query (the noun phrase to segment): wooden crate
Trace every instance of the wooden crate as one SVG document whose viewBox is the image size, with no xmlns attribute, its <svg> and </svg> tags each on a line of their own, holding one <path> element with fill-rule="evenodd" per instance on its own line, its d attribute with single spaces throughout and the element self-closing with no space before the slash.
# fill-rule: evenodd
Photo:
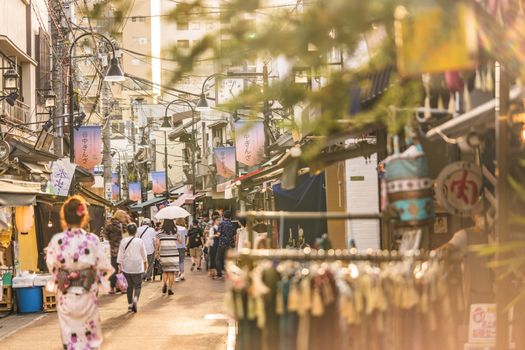
<svg viewBox="0 0 525 350">
<path fill-rule="evenodd" d="M 48 292 L 45 287 L 42 288 L 43 302 L 43 311 L 46 312 L 56 312 L 56 293 Z"/>
<path fill-rule="evenodd" d="M 12 286 L 2 286 L 3 294 L 2 300 L 0 300 L 0 312 L 9 311 L 13 310 L 12 309 L 13 301 Z"/>
</svg>

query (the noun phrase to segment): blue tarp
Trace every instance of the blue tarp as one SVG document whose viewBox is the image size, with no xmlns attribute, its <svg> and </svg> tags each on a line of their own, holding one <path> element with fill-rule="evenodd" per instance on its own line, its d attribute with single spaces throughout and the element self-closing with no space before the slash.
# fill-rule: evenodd
<svg viewBox="0 0 525 350">
<path fill-rule="evenodd" d="M 316 176 L 311 176 L 307 174 L 303 175 L 298 178 L 296 187 L 292 190 L 283 190 L 280 184 L 273 185 L 273 190 L 275 201 L 276 210 L 289 211 L 326 211 L 326 203 L 325 180 L 324 173 Z M 303 228 L 305 240 L 309 245 L 313 245 L 316 238 L 327 232 L 327 225 L 326 220 L 294 220 L 290 219 L 284 221 L 284 237 L 279 237 L 279 241 L 285 247 L 289 238 L 290 228 L 292 229 L 293 237 L 296 241 L 298 234 L 298 224 Z"/>
</svg>

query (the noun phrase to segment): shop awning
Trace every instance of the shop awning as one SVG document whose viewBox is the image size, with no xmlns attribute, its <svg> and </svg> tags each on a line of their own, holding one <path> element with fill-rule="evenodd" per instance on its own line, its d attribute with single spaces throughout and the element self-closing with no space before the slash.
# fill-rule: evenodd
<svg viewBox="0 0 525 350">
<path fill-rule="evenodd" d="M 78 190 L 78 193 L 85 197 L 88 202 L 89 203 L 95 205 L 103 206 L 108 207 L 113 207 L 113 204 L 111 202 L 100 196 L 80 186 Z"/>
<path fill-rule="evenodd" d="M 5 206 L 11 207 L 33 205 L 36 200 L 36 196 L 39 192 L 33 189 L 21 186 L 4 181 L 0 181 L 0 207 Z"/>
<path fill-rule="evenodd" d="M 77 182 L 95 182 L 94 175 L 87 170 L 79 166 L 76 166 L 75 171 L 75 178 Z"/>
<path fill-rule="evenodd" d="M 124 199 L 119 201 L 118 201 L 113 204 L 114 207 L 119 208 L 126 208 L 135 203 L 137 202 L 128 199 Z"/>
<path fill-rule="evenodd" d="M 226 126 L 228 124 L 228 120 L 222 119 L 220 120 L 215 121 L 208 125 L 209 128 L 213 128 L 222 127 Z"/>
<path fill-rule="evenodd" d="M 487 125 L 494 126 L 495 118 L 496 99 L 493 99 L 481 105 L 438 126 L 433 128 L 426 133 L 426 137 L 430 140 L 436 140 L 443 136 L 454 138 L 464 135 L 470 131 L 481 131 L 487 128 Z M 510 99 L 513 100 L 517 99 L 521 94 L 522 90 L 520 86 L 515 86 L 510 91 Z"/>
<path fill-rule="evenodd" d="M 167 199 L 163 196 L 164 197 L 156 197 L 148 200 L 144 202 L 135 204 L 131 206 L 130 207 L 131 210 L 140 210 L 156 204 L 166 200 Z"/>
<path fill-rule="evenodd" d="M 12 135 L 6 136 L 6 140 L 10 145 L 12 149 L 10 156 L 12 158 L 18 158 L 20 161 L 25 162 L 37 163 L 42 162 L 49 162 L 57 160 L 58 158 L 57 156 L 49 152 L 34 149 L 34 145 L 23 141 L 16 137 Z"/>
<path fill-rule="evenodd" d="M 183 194 L 177 199 L 173 202 L 169 204 L 175 206 L 181 206 L 187 204 L 191 204 L 197 199 L 206 195 L 202 192 L 199 192 L 194 195 L 193 193 L 189 192 L 190 193 L 185 193 Z"/>
<path fill-rule="evenodd" d="M 21 163 L 23 167 L 27 169 L 30 173 L 43 175 L 44 174 L 49 174 L 51 173 L 49 169 L 44 165 L 30 162 L 24 162 L 22 161 Z"/>
</svg>

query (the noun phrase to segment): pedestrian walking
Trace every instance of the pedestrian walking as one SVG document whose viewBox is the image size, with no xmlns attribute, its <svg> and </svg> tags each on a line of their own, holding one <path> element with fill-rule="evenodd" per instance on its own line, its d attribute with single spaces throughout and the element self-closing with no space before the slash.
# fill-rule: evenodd
<svg viewBox="0 0 525 350">
<path fill-rule="evenodd" d="M 217 216 L 212 217 L 212 224 L 210 228 L 209 227 L 208 240 L 209 262 L 208 276 L 214 278 L 216 275 L 216 261 L 218 242 L 219 236 L 218 231 L 218 227 L 221 219 Z"/>
<path fill-rule="evenodd" d="M 177 232 L 177 227 L 174 221 L 166 219 L 163 223 L 161 233 L 157 234 L 156 247 L 156 251 L 162 267 L 162 279 L 163 283 L 162 292 L 163 294 L 168 293 L 168 295 L 174 295 L 173 290 L 175 274 L 179 272 L 179 252 L 177 246 L 177 244 L 180 240 L 179 236 Z"/>
<path fill-rule="evenodd" d="M 250 243 L 246 226 L 246 220 L 245 218 L 241 218 L 240 220 L 239 218 L 239 223 L 240 227 L 237 229 L 236 242 L 237 252 L 241 252 L 242 249 L 250 247 Z"/>
<path fill-rule="evenodd" d="M 111 263 L 113 267 L 115 272 L 110 278 L 111 289 L 110 294 L 115 294 L 116 288 L 116 273 L 118 270 L 118 265 L 117 260 L 120 244 L 126 229 L 127 225 L 130 221 L 129 217 L 125 211 L 121 210 L 117 210 L 113 215 L 109 223 L 104 230 L 104 238 L 109 241 L 110 247 Z"/>
<path fill-rule="evenodd" d="M 137 226 L 133 223 L 127 225 L 127 231 L 129 236 L 122 239 L 119 249 L 117 261 L 119 265 L 119 271 L 123 272 L 124 275 L 128 284 L 127 291 L 128 311 L 136 313 L 138 311 L 137 306 L 141 291 L 142 285 L 142 281 L 144 273 L 147 268 L 147 261 L 148 257 L 145 245 L 141 238 L 136 237 Z"/>
<path fill-rule="evenodd" d="M 153 273 L 155 252 L 155 242 L 157 234 L 155 230 L 151 225 L 151 220 L 147 218 L 142 220 L 142 224 L 137 230 L 137 237 L 141 239 L 145 245 L 147 256 L 147 269 L 144 275 L 144 280 L 151 281 Z"/>
<path fill-rule="evenodd" d="M 52 272 L 52 278 L 45 287 L 48 291 L 56 293 L 57 301 L 57 309 L 63 347 L 69 350 L 100 349 L 103 340 L 101 322 L 98 307 L 98 295 L 109 290 L 108 278 L 114 272 L 111 262 L 105 254 L 104 249 L 97 236 L 84 230 L 89 221 L 88 209 L 85 199 L 79 196 L 73 196 L 66 200 L 61 209 L 60 216 L 64 231 L 53 236 L 47 248 L 46 257 L 47 268 Z"/>
<path fill-rule="evenodd" d="M 177 230 L 179 237 L 180 241 L 177 242 L 177 247 L 179 251 L 179 265 L 180 271 L 178 275 L 175 280 L 177 282 L 186 280 L 184 274 L 185 270 L 185 266 L 184 261 L 185 263 L 186 249 L 186 241 L 188 232 L 186 222 L 184 218 L 180 218 L 176 220 Z"/>
<path fill-rule="evenodd" d="M 191 228 L 188 233 L 187 242 L 186 241 L 188 249 L 189 247 L 191 260 L 192 262 L 191 271 L 195 271 L 195 267 L 199 271 L 201 270 L 201 266 L 202 250 L 204 243 L 204 233 L 202 228 L 201 228 L 198 220 L 194 220 L 193 224 Z"/>
<path fill-rule="evenodd" d="M 222 279 L 223 275 L 224 268 L 225 262 L 225 258 L 227 250 L 235 247 L 235 241 L 237 228 L 235 224 L 231 221 L 231 210 L 225 210 L 223 214 L 223 221 L 219 224 L 218 229 L 218 245 L 216 255 L 216 265 L 217 273 L 215 279 Z"/>
</svg>

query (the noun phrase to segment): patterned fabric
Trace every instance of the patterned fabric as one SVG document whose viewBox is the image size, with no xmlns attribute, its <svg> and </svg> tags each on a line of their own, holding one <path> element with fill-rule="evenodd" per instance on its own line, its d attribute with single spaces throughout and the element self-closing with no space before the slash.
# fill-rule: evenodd
<svg viewBox="0 0 525 350">
<path fill-rule="evenodd" d="M 177 247 L 178 234 L 169 234 L 162 232 L 157 236 L 159 243 L 159 257 L 163 272 L 179 272 L 179 251 Z"/>
<path fill-rule="evenodd" d="M 109 241 L 111 250 L 111 257 L 117 257 L 118 255 L 120 243 L 122 239 L 123 232 L 125 232 L 125 225 L 116 219 L 112 219 L 109 224 L 105 226 L 104 233 L 104 238 Z"/>
<path fill-rule="evenodd" d="M 225 219 L 219 224 L 218 231 L 220 232 L 219 241 L 219 247 L 226 247 L 233 248 L 235 245 L 235 238 L 237 227 L 229 219 Z"/>
<path fill-rule="evenodd" d="M 46 287 L 48 291 L 57 293 L 57 308 L 62 340 L 65 349 L 70 350 L 100 348 L 102 343 L 102 331 L 98 308 L 97 293 L 109 291 L 109 284 L 107 280 L 114 270 L 97 236 L 80 229 L 71 229 L 55 235 L 51 240 L 47 248 L 46 260 L 48 268 L 52 273 L 53 278 L 49 281 Z M 88 291 L 84 287 L 73 285 L 67 289 L 66 294 L 57 289 L 60 270 L 72 272 L 80 271 L 93 268 L 96 272 L 96 281 Z"/>
</svg>

